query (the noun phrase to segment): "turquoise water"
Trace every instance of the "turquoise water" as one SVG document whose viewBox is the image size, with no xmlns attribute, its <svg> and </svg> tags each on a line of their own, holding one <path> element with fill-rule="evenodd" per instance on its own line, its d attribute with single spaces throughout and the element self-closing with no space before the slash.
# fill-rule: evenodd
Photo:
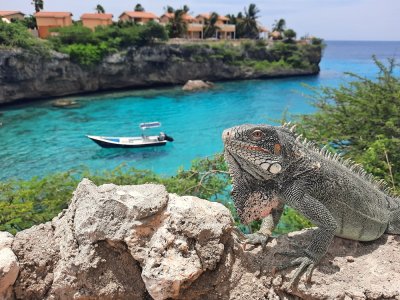
<svg viewBox="0 0 400 300">
<path fill-rule="evenodd" d="M 219 83 L 212 90 L 194 93 L 182 92 L 179 87 L 104 94 L 78 97 L 72 97 L 79 102 L 82 107 L 75 109 L 59 109 L 51 107 L 51 101 L 31 103 L 27 106 L 0 107 L 0 150 L 0 179 L 13 178 L 29 178 L 33 176 L 41 176 L 52 172 L 69 170 L 83 166 L 93 170 L 110 169 L 122 163 L 139 168 L 149 169 L 161 174 L 173 174 L 179 166 L 188 167 L 194 158 L 208 156 L 222 150 L 221 133 L 224 128 L 244 123 L 272 123 L 281 118 L 285 111 L 294 114 L 311 113 L 313 109 L 305 96 L 310 92 L 303 84 L 314 86 L 337 86 L 348 78 L 342 73 L 349 70 L 371 78 L 377 70 L 370 57 L 375 53 L 379 58 L 400 57 L 400 42 L 328 42 L 321 65 L 321 73 L 317 76 L 283 79 L 242 81 Z M 176 139 L 165 147 L 141 149 L 102 149 L 84 135 L 140 135 L 139 122 L 160 121 L 163 125 L 162 130 Z M 148 132 L 158 134 L 157 129 Z"/>
</svg>

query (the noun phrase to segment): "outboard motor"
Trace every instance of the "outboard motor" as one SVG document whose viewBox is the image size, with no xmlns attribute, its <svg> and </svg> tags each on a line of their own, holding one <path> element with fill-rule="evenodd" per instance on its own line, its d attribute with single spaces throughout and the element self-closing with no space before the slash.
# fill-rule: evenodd
<svg viewBox="0 0 400 300">
<path fill-rule="evenodd" d="M 165 140 L 170 141 L 168 142 L 173 142 L 174 140 L 172 137 L 165 134 Z"/>
<path fill-rule="evenodd" d="M 158 139 L 159 141 L 163 141 L 165 140 L 171 142 L 175 140 L 171 137 L 167 135 L 163 132 L 160 132 L 159 137 L 158 135 Z"/>
</svg>

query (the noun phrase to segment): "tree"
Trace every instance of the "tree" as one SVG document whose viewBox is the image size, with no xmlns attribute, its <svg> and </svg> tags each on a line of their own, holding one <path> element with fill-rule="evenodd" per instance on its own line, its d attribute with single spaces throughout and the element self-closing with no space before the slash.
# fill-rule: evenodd
<svg viewBox="0 0 400 300">
<path fill-rule="evenodd" d="M 173 7 L 169 6 L 168 6 L 165 8 L 163 9 L 168 13 L 174 13 L 174 11 L 175 11 Z"/>
<path fill-rule="evenodd" d="M 259 37 L 259 31 L 257 21 L 258 15 L 257 15 L 260 11 L 256 6 L 255 4 L 250 4 L 248 8 L 244 8 L 244 17 L 240 18 L 240 20 L 238 20 L 237 31 L 237 36 L 240 38 L 246 38 L 255 39 Z"/>
<path fill-rule="evenodd" d="M 219 28 L 216 24 L 218 20 L 219 16 L 216 12 L 213 12 L 208 19 L 205 20 L 204 34 L 204 38 L 208 38 L 215 37 L 216 33 Z"/>
<path fill-rule="evenodd" d="M 286 27 L 286 21 L 283 19 L 278 19 L 280 20 L 275 20 L 275 22 L 272 27 L 272 31 L 276 31 L 282 33 L 283 33 Z"/>
<path fill-rule="evenodd" d="M 98 4 L 95 9 L 97 13 L 102 14 L 106 13 L 105 12 L 105 9 L 99 4 Z"/>
<path fill-rule="evenodd" d="M 229 23 L 232 24 L 236 25 L 238 20 L 236 16 L 233 14 L 228 14 L 225 16 L 229 19 Z"/>
<path fill-rule="evenodd" d="M 144 7 L 139 3 L 137 3 L 134 9 L 134 11 L 141 12 L 145 11 Z"/>
<path fill-rule="evenodd" d="M 188 13 L 190 9 L 187 5 L 184 5 L 182 9 L 184 12 L 184 13 Z"/>
<path fill-rule="evenodd" d="M 284 34 L 284 36 L 287 40 L 287 42 L 293 42 L 296 37 L 297 34 L 296 33 L 293 29 L 289 29 L 285 30 L 283 34 Z"/>
<path fill-rule="evenodd" d="M 187 24 L 183 19 L 185 12 L 183 9 L 176 9 L 174 13 L 173 17 L 170 19 L 168 24 L 167 25 L 167 29 L 169 33 L 169 37 L 171 38 L 175 38 L 182 37 L 186 34 L 187 30 Z"/>
<path fill-rule="evenodd" d="M 315 89 L 312 97 L 313 105 L 317 110 L 314 114 L 301 116 L 300 121 L 303 134 L 322 145 L 328 145 L 334 150 L 340 153 L 345 157 L 350 158 L 363 165 L 366 171 L 389 182 L 392 187 L 400 189 L 400 77 L 395 77 L 394 69 L 399 66 L 394 59 L 388 59 L 388 64 L 384 64 L 373 57 L 374 61 L 379 71 L 375 79 L 369 79 L 353 73 L 345 73 L 354 80 L 337 88 L 326 87 Z"/>
<path fill-rule="evenodd" d="M 44 6 L 44 1 L 42 0 L 34 0 L 30 3 L 33 4 L 35 8 L 35 12 L 38 12 L 42 10 Z"/>
</svg>

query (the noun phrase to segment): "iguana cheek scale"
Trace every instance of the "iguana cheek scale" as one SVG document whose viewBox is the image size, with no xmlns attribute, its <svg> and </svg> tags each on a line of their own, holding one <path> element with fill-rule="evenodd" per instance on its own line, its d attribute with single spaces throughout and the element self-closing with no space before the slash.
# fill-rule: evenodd
<svg viewBox="0 0 400 300">
<path fill-rule="evenodd" d="M 390 194 L 384 182 L 378 181 L 364 171 L 362 167 L 331 153 L 325 149 L 320 149 L 294 132 L 294 128 L 287 125 L 277 127 L 266 125 L 254 125 L 246 124 L 228 129 L 223 132 L 224 153 L 233 181 L 232 197 L 239 216 L 243 223 L 248 223 L 256 219 L 264 218 L 259 233 L 249 235 L 249 243 L 264 243 L 279 220 L 285 204 L 292 207 L 318 226 L 314 233 L 309 245 L 297 258 L 282 267 L 300 265 L 291 280 L 291 284 L 306 271 L 309 279 L 313 269 L 326 252 L 334 235 L 360 241 L 370 241 L 379 238 L 383 233 L 400 234 L 400 200 Z"/>
</svg>

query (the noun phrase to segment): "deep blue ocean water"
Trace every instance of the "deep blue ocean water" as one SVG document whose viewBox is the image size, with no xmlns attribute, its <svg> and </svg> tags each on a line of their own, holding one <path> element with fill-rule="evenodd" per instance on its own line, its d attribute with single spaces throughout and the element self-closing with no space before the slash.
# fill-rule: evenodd
<svg viewBox="0 0 400 300">
<path fill-rule="evenodd" d="M 317 76 L 267 80 L 258 80 L 217 83 L 214 89 L 197 93 L 181 92 L 180 87 L 172 88 L 164 88 L 72 97 L 80 103 L 82 107 L 75 109 L 58 109 L 51 106 L 51 101 L 33 102 L 24 106 L 0 107 L 0 179 L 15 178 L 29 178 L 33 176 L 42 176 L 53 172 L 70 170 L 84 166 L 92 170 L 111 169 L 123 163 L 130 166 L 152 170 L 160 174 L 173 174 L 181 166 L 188 167 L 193 159 L 212 155 L 222 150 L 221 133 L 224 128 L 244 123 L 275 123 L 286 111 L 289 115 L 309 113 L 313 110 L 306 95 L 311 92 L 303 84 L 314 86 L 338 86 L 350 78 L 342 73 L 347 71 L 354 72 L 367 77 L 373 77 L 377 70 L 372 60 L 373 53 L 380 59 L 396 56 L 400 61 L 400 42 L 342 42 L 337 41 L 328 43 L 321 63 L 321 73 Z M 147 121 L 160 121 L 163 125 L 162 130 L 174 137 L 175 141 L 164 147 L 141 149 L 103 149 L 88 139 L 84 135 L 114 135 L 129 136 L 141 134 L 138 124 Z M 147 132 L 158 134 L 158 129 Z"/>
</svg>

